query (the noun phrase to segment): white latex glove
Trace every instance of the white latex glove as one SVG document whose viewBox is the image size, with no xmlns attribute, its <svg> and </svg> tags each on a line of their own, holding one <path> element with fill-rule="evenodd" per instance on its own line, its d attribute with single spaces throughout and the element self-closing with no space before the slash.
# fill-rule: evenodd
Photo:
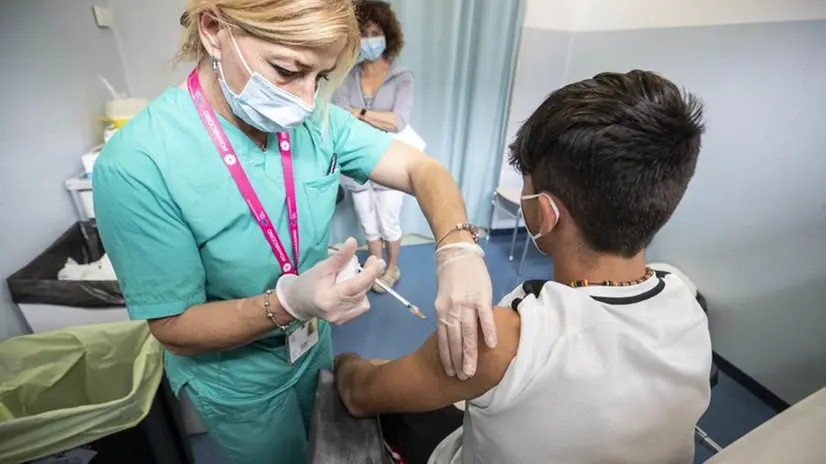
<svg viewBox="0 0 826 464">
<path fill-rule="evenodd" d="M 359 262 L 357 256 L 353 255 L 351 259 L 347 263 L 341 271 L 339 271 L 336 277 L 336 283 L 340 283 L 344 281 L 348 280 L 356 276 L 359 272 Z M 329 253 L 331 256 L 335 255 L 336 251 L 334 251 Z"/>
<path fill-rule="evenodd" d="M 348 270 L 356 250 L 356 241 L 351 237 L 345 243 L 340 250 L 299 276 L 285 275 L 278 280 L 275 293 L 282 307 L 296 319 L 304 321 L 316 317 L 338 325 L 346 323 L 369 310 L 370 305 L 366 295 L 373 283 L 384 271 L 385 267 L 384 261 L 371 256 L 363 267 L 364 271 L 343 281 L 337 282 L 338 274 Z"/>
<path fill-rule="evenodd" d="M 476 371 L 478 352 L 478 321 L 482 323 L 482 330 L 487 346 L 494 348 L 498 342 L 491 304 L 492 300 L 492 286 L 489 274 L 484 261 L 484 252 L 478 245 L 467 243 L 457 243 L 440 247 L 436 253 L 438 293 L 435 305 L 438 321 L 437 329 L 440 357 L 447 375 L 452 376 L 456 375 L 463 380 L 473 376 Z"/>
</svg>

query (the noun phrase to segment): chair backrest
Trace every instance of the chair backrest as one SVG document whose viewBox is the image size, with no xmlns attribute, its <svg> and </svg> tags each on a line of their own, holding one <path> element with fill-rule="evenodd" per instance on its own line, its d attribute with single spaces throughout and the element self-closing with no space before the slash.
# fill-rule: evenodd
<svg viewBox="0 0 826 464">
<path fill-rule="evenodd" d="M 334 374 L 328 370 L 323 370 L 319 373 L 310 433 L 308 463 L 313 464 L 387 464 L 391 463 L 382 439 L 377 418 L 356 418 L 349 414 L 342 402 L 336 388 Z"/>
</svg>

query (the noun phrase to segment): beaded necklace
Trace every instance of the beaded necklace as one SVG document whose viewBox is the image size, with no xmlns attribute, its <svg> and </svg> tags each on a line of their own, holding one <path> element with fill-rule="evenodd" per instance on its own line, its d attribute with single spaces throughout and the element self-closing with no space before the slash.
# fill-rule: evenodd
<svg viewBox="0 0 826 464">
<path fill-rule="evenodd" d="M 568 286 L 575 288 L 591 286 L 623 287 L 637 285 L 642 283 L 653 277 L 655 275 L 655 271 L 650 268 L 646 268 L 646 272 L 644 276 L 638 279 L 629 281 L 609 281 L 593 282 L 586 280 L 579 280 L 571 282 Z"/>
</svg>

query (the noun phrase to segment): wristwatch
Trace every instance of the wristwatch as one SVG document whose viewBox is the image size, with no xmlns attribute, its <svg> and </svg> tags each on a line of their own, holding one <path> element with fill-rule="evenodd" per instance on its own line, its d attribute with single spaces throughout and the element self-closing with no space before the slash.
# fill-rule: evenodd
<svg viewBox="0 0 826 464">
<path fill-rule="evenodd" d="M 366 114 L 367 110 L 368 109 L 362 108 L 359 113 L 359 117 L 363 118 Z"/>
</svg>

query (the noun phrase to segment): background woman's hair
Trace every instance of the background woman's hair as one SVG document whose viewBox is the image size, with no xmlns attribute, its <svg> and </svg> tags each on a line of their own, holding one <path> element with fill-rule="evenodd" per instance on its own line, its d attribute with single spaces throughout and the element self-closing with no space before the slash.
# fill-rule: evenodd
<svg viewBox="0 0 826 464">
<path fill-rule="evenodd" d="M 386 41 L 386 49 L 382 56 L 388 61 L 392 61 L 398 56 L 402 49 L 404 44 L 403 32 L 400 24 L 395 14 L 389 4 L 383 1 L 377 0 L 363 0 L 358 2 L 356 12 L 360 29 L 363 31 L 367 24 L 374 23 L 383 31 Z"/>
<path fill-rule="evenodd" d="M 344 42 L 345 46 L 335 69 L 326 82 L 322 80 L 319 96 L 319 106 L 326 108 L 334 90 L 341 83 L 358 59 L 360 43 L 360 32 L 355 15 L 353 0 L 188 0 L 185 12 L 179 20 L 184 28 L 182 41 L 177 57 L 179 61 L 199 61 L 206 56 L 206 52 L 199 35 L 197 18 L 202 14 L 210 14 L 223 26 L 233 28 L 255 37 L 287 47 L 321 49 Z"/>
</svg>

